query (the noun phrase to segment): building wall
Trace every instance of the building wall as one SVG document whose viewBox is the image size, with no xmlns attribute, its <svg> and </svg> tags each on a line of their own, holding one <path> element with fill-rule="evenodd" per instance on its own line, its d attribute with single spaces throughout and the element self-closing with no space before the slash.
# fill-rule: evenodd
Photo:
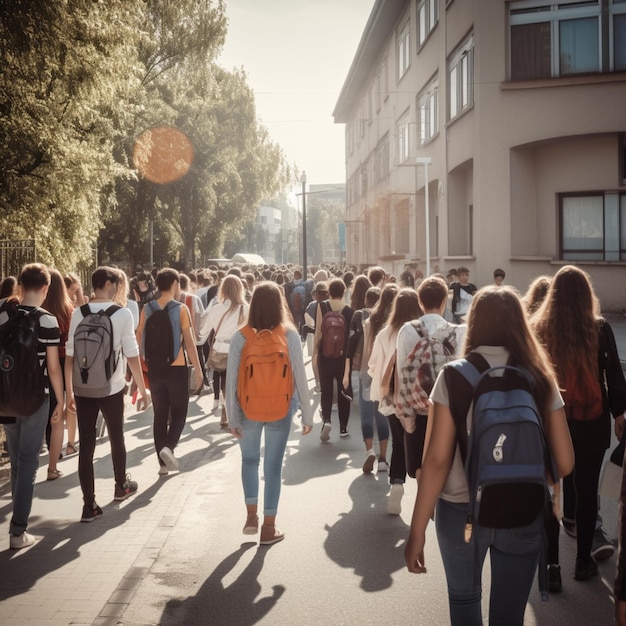
<svg viewBox="0 0 626 626">
<path fill-rule="evenodd" d="M 415 157 L 432 157 L 429 175 L 431 267 L 443 270 L 460 264 L 468 266 L 477 285 L 491 283 L 494 267 L 502 267 L 507 273 L 507 281 L 523 291 L 537 274 L 554 274 L 564 262 L 560 258 L 559 194 L 586 191 L 626 191 L 619 172 L 620 133 L 626 133 L 626 73 L 612 72 L 516 82 L 509 81 L 509 4 L 500 0 L 455 0 L 446 9 L 446 0 L 439 0 L 439 21 L 421 47 L 417 48 L 417 1 L 406 2 L 393 27 L 386 26 L 384 39 L 377 30 L 364 34 L 377 48 L 367 79 L 361 82 L 359 96 L 348 114 L 337 107 L 346 122 L 346 166 L 348 186 L 362 183 L 362 170 L 367 172 L 366 192 L 348 194 L 347 220 L 347 262 L 359 265 L 381 264 L 395 272 L 405 262 L 416 261 L 425 269 L 424 168 L 415 164 Z M 454 120 L 449 119 L 448 63 L 469 34 L 473 35 L 473 104 Z M 605 308 L 624 308 L 626 291 L 616 287 L 625 270 L 626 262 L 576 262 L 590 273 Z M 424 146 L 417 145 L 419 115 L 416 98 L 434 78 L 438 78 L 438 131 Z M 410 22 L 410 68 L 398 81 L 398 43 L 406 21 Z M 389 174 L 380 178 L 371 164 L 376 147 L 386 134 L 389 138 Z M 399 122 L 406 117 L 409 125 L 408 159 L 399 159 Z M 381 87 L 380 75 L 385 61 L 388 69 L 388 88 Z M 389 0 L 375 4 L 394 12 Z"/>
</svg>

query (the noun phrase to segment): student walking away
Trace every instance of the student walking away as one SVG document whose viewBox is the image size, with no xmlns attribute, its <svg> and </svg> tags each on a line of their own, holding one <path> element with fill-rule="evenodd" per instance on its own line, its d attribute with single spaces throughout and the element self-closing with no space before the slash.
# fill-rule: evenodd
<svg viewBox="0 0 626 626">
<path fill-rule="evenodd" d="M 365 447 L 365 457 L 362 468 L 363 472 L 368 474 L 373 472 L 376 462 L 380 458 L 378 471 L 383 471 L 387 470 L 386 459 L 386 452 L 389 433 L 388 419 L 378 411 L 376 403 L 369 398 L 371 379 L 367 373 L 367 364 L 371 351 L 371 343 L 365 333 L 366 324 L 372 309 L 380 298 L 380 289 L 376 287 L 370 287 L 361 298 L 362 306 L 354 314 L 351 321 L 343 383 L 344 388 L 348 388 L 351 384 L 351 374 L 355 371 L 359 379 L 357 387 L 362 434 Z M 379 440 L 380 456 L 376 454 L 374 447 L 374 430 L 375 426 Z M 359 284 L 359 279 L 363 278 L 370 284 L 368 279 L 364 276 L 358 276 L 353 293 L 353 300 Z M 364 371 L 367 378 L 367 389 L 366 391 L 361 375 Z"/>
<path fill-rule="evenodd" d="M 63 383 L 58 353 L 60 334 L 56 318 L 40 307 L 47 295 L 51 277 L 47 268 L 40 264 L 30 264 L 23 267 L 18 279 L 23 295 L 21 304 L 15 297 L 0 300 L 0 423 L 4 424 L 6 443 L 11 465 L 11 493 L 13 507 L 9 530 L 11 549 L 22 549 L 35 543 L 35 537 L 28 532 L 28 522 L 31 511 L 35 480 L 39 462 L 39 454 L 49 415 L 49 388 L 60 401 L 52 412 L 51 419 L 53 427 L 63 419 L 64 406 L 63 397 Z"/>
<path fill-rule="evenodd" d="M 78 467 L 79 478 L 84 502 L 81 522 L 90 522 L 104 513 L 95 501 L 95 492 L 93 458 L 96 444 L 96 424 L 99 412 L 103 414 L 110 442 L 115 484 L 113 500 L 121 501 L 136 493 L 138 486 L 126 472 L 126 452 L 123 427 L 126 362 L 130 369 L 140 395 L 137 405 L 138 410 L 147 409 L 151 402 L 149 393 L 145 388 L 131 311 L 115 304 L 114 299 L 120 277 L 119 270 L 102 265 L 92 273 L 93 299 L 87 304 L 75 310 L 72 316 L 66 350 L 65 373 L 68 409 L 77 412 L 80 443 Z"/>
<path fill-rule="evenodd" d="M 565 411 L 575 453 L 574 473 L 563 480 L 563 526 L 568 534 L 576 534 L 577 554 L 574 576 L 575 580 L 585 580 L 597 574 L 597 561 L 609 558 L 613 553 L 613 547 L 604 534 L 598 519 L 598 483 L 605 451 L 610 446 L 611 414 L 615 421 L 615 431 L 621 439 L 626 407 L 626 387 L 612 329 L 600 315 L 600 307 L 587 273 L 573 266 L 563 266 L 554 277 L 544 303 L 531 320 L 540 339 L 554 363 L 560 388 L 564 390 Z"/>
<path fill-rule="evenodd" d="M 353 313 L 351 307 L 344 305 L 343 300 L 345 285 L 341 279 L 335 278 L 330 281 L 328 286 L 330 299 L 320 303 L 317 312 L 315 331 L 315 340 L 318 346 L 317 353 L 317 364 L 320 381 L 321 396 L 320 403 L 322 418 L 322 428 L 320 436 L 321 441 L 326 442 L 330 440 L 331 422 L 331 415 L 335 382 L 337 389 L 337 399 L 340 433 L 340 437 L 348 437 L 348 425 L 350 410 L 350 400 L 347 394 L 343 393 L 343 379 L 348 339 L 348 331 Z"/>
<path fill-rule="evenodd" d="M 55 268 L 48 268 L 50 276 L 50 283 L 47 294 L 42 307 L 55 317 L 59 326 L 60 340 L 58 348 L 60 365 L 62 374 L 65 360 L 65 346 L 69 332 L 70 322 L 74 309 L 66 289 L 62 275 Z M 52 388 L 49 396 L 50 402 L 48 424 L 46 428 L 46 441 L 49 452 L 47 477 L 48 481 L 56 480 L 64 474 L 57 468 L 57 463 L 62 457 L 61 451 L 63 446 L 64 428 L 63 414 L 61 419 L 53 422 L 52 417 L 58 403 L 57 397 Z M 66 455 L 77 453 L 76 442 L 76 418 L 75 414 L 68 412 L 67 417 L 68 441 L 66 449 Z M 66 402 L 62 396 L 61 403 Z"/>
<path fill-rule="evenodd" d="M 209 383 L 204 355 L 204 349 L 203 345 L 207 341 L 201 342 L 200 335 L 200 326 L 204 312 L 204 307 L 200 298 L 190 291 L 189 278 L 184 274 L 180 274 L 180 295 L 178 300 L 186 305 L 189 311 L 191 319 L 191 325 L 193 330 L 196 349 L 202 372 L 204 383 L 208 385 Z"/>
<path fill-rule="evenodd" d="M 298 268 L 293 273 L 293 280 L 284 285 L 285 296 L 287 300 L 296 327 L 299 332 L 306 321 L 304 317 L 307 301 L 307 295 L 302 273 Z"/>
<path fill-rule="evenodd" d="M 389 471 L 390 493 L 388 503 L 388 513 L 399 516 L 401 510 L 401 502 L 404 492 L 404 485 L 406 478 L 406 463 L 403 427 L 396 415 L 395 400 L 397 383 L 396 368 L 397 364 L 396 345 L 398 332 L 404 323 L 422 316 L 423 312 L 420 308 L 416 291 L 411 288 L 404 288 L 399 290 L 391 308 L 386 324 L 375 338 L 368 364 L 368 372 L 371 377 L 371 399 L 378 402 L 378 410 L 387 417 L 392 436 L 392 451 Z"/>
<path fill-rule="evenodd" d="M 312 291 L 312 300 L 308 303 L 305 313 L 305 324 L 301 329 L 301 337 L 303 340 L 306 336 L 315 382 L 314 392 L 319 393 L 320 391 L 319 374 L 317 360 L 318 345 L 315 339 L 315 326 L 320 303 L 328 299 L 329 295 L 328 290 L 328 283 L 321 281 L 316 283 Z M 309 337 L 312 333 L 313 337 Z"/>
<path fill-rule="evenodd" d="M 249 306 L 245 301 L 244 284 L 236 275 L 227 275 L 221 280 L 217 294 L 218 304 L 206 309 L 200 326 L 201 341 L 206 340 L 209 345 L 209 352 L 207 362 L 209 368 L 213 370 L 214 411 L 220 407 L 220 395 L 222 399 L 220 424 L 222 428 L 227 428 L 228 422 L 223 400 L 228 362 L 228 356 L 231 339 L 239 327 L 246 323 L 248 315 Z"/>
<path fill-rule="evenodd" d="M 396 396 L 396 415 L 404 428 L 404 438 L 407 472 L 409 476 L 418 479 L 422 463 L 429 407 L 429 396 L 437 376 L 444 365 L 455 358 L 461 348 L 464 339 L 465 327 L 449 323 L 442 317 L 447 304 L 448 288 L 444 280 L 436 277 L 430 277 L 421 282 L 417 291 L 419 302 L 425 314 L 418 319 L 405 323 L 398 332 L 396 348 L 397 350 L 398 388 Z"/>
<path fill-rule="evenodd" d="M 458 280 L 449 286 L 453 293 L 452 302 L 453 321 L 457 324 L 464 323 L 466 315 L 471 305 L 473 295 L 477 292 L 477 287 L 473 284 L 469 282 L 470 273 L 468 268 L 464 267 L 459 267 L 457 271 L 458 273 Z"/>
<path fill-rule="evenodd" d="M 147 303 L 142 310 L 137 335 L 143 357 L 146 362 L 154 412 L 153 433 L 156 452 L 160 467 L 159 476 L 167 475 L 169 471 L 179 471 L 179 462 L 174 453 L 186 421 L 189 401 L 189 375 L 186 354 L 195 368 L 195 390 L 202 390 L 203 376 L 196 348 L 189 309 L 178 301 L 180 294 L 180 280 L 178 271 L 167 267 L 157 273 L 156 285 L 160 294 L 158 299 Z"/>
<path fill-rule="evenodd" d="M 432 404 L 429 415 L 426 450 L 405 555 L 406 564 L 411 573 L 427 572 L 424 554 L 426 528 L 436 509 L 435 522 L 448 588 L 451 625 L 482 625 L 481 602 L 481 571 L 488 550 L 491 562 L 490 623 L 523 625 L 525 608 L 543 547 L 543 513 L 547 489 L 547 478 L 552 481 L 570 473 L 574 465 L 573 450 L 561 398 L 549 359 L 529 328 L 518 295 L 510 287 L 490 287 L 482 288 L 474 298 L 469 314 L 464 350 L 465 358 L 447 365 L 438 376 L 430 397 Z M 483 427 L 485 417 L 493 419 L 494 428 Z M 499 398 L 501 403 L 489 412 L 490 403 Z M 480 479 L 487 473 L 493 479 L 487 484 Z M 543 577 L 542 590 L 547 585 L 545 569 Z M 509 470 L 515 471 L 515 481 L 511 480 Z M 488 368 L 498 369 L 486 374 Z M 479 490 L 483 497 L 477 502 Z"/>
<path fill-rule="evenodd" d="M 242 479 L 247 515 L 243 530 L 246 535 L 257 534 L 258 527 L 259 472 L 262 434 L 264 433 L 264 494 L 263 509 L 264 517 L 260 537 L 260 545 L 269 545 L 284 540 L 284 535 L 275 525 L 281 488 L 281 474 L 284 455 L 293 417 L 299 405 L 302 413 L 302 435 L 308 434 L 312 428 L 312 412 L 299 334 L 288 321 L 287 305 L 279 287 L 273 282 L 263 282 L 256 287 L 251 300 L 248 324 L 233 335 L 229 351 L 229 364 L 226 377 L 226 402 L 229 426 L 234 436 L 238 438 L 242 456 Z"/>
</svg>

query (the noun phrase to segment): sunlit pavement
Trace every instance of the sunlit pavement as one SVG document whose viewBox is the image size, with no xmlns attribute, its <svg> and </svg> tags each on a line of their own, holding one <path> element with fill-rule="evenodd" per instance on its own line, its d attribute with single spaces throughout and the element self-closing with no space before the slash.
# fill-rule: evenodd
<svg viewBox="0 0 626 626">
<path fill-rule="evenodd" d="M 58 468 L 66 475 L 56 481 L 46 482 L 46 457 L 42 455 L 29 530 L 39 539 L 33 547 L 20 551 L 8 550 L 8 528 L 11 508 L 8 494 L 0 498 L 0 624 L 325 624 L 445 624 L 449 622 L 444 577 L 433 524 L 429 526 L 426 549 L 427 575 L 415 576 L 407 573 L 402 556 L 416 490 L 414 481 L 408 479 L 400 517 L 387 514 L 387 474 L 362 474 L 363 452 L 356 401 L 352 404 L 349 438 L 340 440 L 336 426 L 327 445 L 319 441 L 319 415 L 312 434 L 301 437 L 298 418 L 293 425 L 284 466 L 284 479 L 277 524 L 287 539 L 271 547 L 258 547 L 258 536 L 242 535 L 245 512 L 240 477 L 240 454 L 235 439 L 219 428 L 219 414 L 211 414 L 212 394 L 191 401 L 188 422 L 176 452 L 182 470 L 163 479 L 157 476 L 158 463 L 152 445 L 151 412 L 137 414 L 130 403 L 127 408 L 126 435 L 129 471 L 139 483 L 138 494 L 121 503 L 113 503 L 113 482 L 108 439 L 100 440 L 95 454 L 96 494 L 105 515 L 89 524 L 79 523 L 82 504 L 77 474 L 77 455 L 61 461 Z M 564 591 L 543 604 L 534 586 L 524 624 L 611 624 L 613 617 L 611 592 L 616 556 L 600 564 L 600 576 L 584 583 L 572 581 L 576 542 L 562 532 L 560 541 Z M 617 502 L 605 499 L 601 506 L 608 538 L 616 538 Z M 622 357 L 626 359 L 626 324 L 613 324 Z M 484 572 L 484 586 L 489 586 L 488 564 Z"/>
</svg>

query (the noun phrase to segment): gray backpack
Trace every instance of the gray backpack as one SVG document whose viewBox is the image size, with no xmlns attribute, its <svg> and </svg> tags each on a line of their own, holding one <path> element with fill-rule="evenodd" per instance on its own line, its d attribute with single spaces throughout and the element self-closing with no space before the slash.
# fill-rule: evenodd
<svg viewBox="0 0 626 626">
<path fill-rule="evenodd" d="M 120 354 L 115 352 L 113 345 L 113 328 L 111 320 L 111 316 L 122 307 L 113 305 L 106 309 L 92 312 L 88 303 L 80 307 L 83 318 L 75 329 L 74 340 L 73 387 L 75 396 L 95 398 L 102 398 L 111 395 L 112 388 L 110 380 L 117 367 Z"/>
</svg>

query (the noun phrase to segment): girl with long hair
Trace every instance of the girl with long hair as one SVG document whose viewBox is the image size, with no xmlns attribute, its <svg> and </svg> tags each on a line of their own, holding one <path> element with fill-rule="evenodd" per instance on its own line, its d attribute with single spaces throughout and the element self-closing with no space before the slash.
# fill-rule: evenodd
<svg viewBox="0 0 626 626">
<path fill-rule="evenodd" d="M 50 275 L 50 283 L 47 294 L 42 307 L 56 317 L 59 325 L 60 333 L 59 358 L 62 372 L 64 371 L 65 353 L 65 346 L 68 336 L 72 314 L 74 309 L 66 288 L 63 276 L 55 268 L 48 268 Z M 53 423 L 50 419 L 57 405 L 65 403 L 63 398 L 56 398 L 53 389 L 50 394 L 50 406 L 48 424 L 46 431 L 46 437 L 49 453 L 49 462 L 47 476 L 47 480 L 54 480 L 63 475 L 57 468 L 57 463 L 60 458 L 63 445 L 64 427 L 64 420 L 59 420 Z M 77 426 L 76 413 L 72 413 L 68 408 L 66 415 L 68 434 L 68 442 L 66 448 L 66 455 L 75 454 L 77 451 L 75 438 Z"/>
<path fill-rule="evenodd" d="M 526 605 L 542 548 L 543 518 L 542 512 L 530 525 L 512 529 L 493 529 L 474 524 L 471 543 L 466 543 L 464 533 L 470 501 L 467 482 L 459 449 L 459 433 L 472 428 L 469 407 L 461 415 L 451 406 L 458 395 L 453 370 L 445 367 L 438 376 L 430 396 L 431 403 L 427 429 L 427 446 L 408 539 L 405 550 L 405 560 L 410 573 L 426 573 L 424 554 L 426 528 L 436 509 L 435 523 L 448 586 L 450 616 L 452 625 L 482 625 L 480 576 L 474 574 L 481 571 L 486 554 L 490 549 L 491 569 L 490 623 L 522 624 Z M 477 353 L 493 368 L 509 364 L 524 369 L 533 380 L 534 398 L 542 419 L 546 440 L 559 475 L 568 475 L 573 467 L 573 451 L 563 408 L 563 404 L 549 360 L 528 325 L 519 297 L 512 288 L 491 286 L 482 289 L 475 294 L 469 311 L 464 356 Z"/>
<path fill-rule="evenodd" d="M 563 391 L 567 421 L 575 451 L 574 473 L 563 480 L 563 526 L 571 533 L 576 532 L 577 554 L 574 576 L 575 580 L 585 580 L 597 574 L 597 564 L 591 551 L 595 543 L 604 546 L 608 543 L 600 527 L 596 529 L 598 486 L 600 472 L 605 452 L 610 444 L 611 425 L 610 416 L 614 415 L 616 436 L 621 440 L 626 406 L 626 387 L 611 326 L 600 315 L 600 307 L 587 274 L 575 266 L 564 266 L 555 275 L 544 303 L 531 320 L 538 336 L 553 362 L 559 386 Z M 604 555 L 598 550 L 594 550 L 597 559 Z M 613 551 L 603 550 L 608 559 Z"/>
<path fill-rule="evenodd" d="M 239 327 L 247 321 L 249 306 L 245 299 L 245 289 L 242 280 L 235 275 L 229 274 L 224 277 L 220 283 L 217 295 L 218 303 L 206 310 L 200 323 L 200 336 L 208 339 L 213 332 L 213 337 L 211 350 L 224 354 L 228 354 L 231 339 Z M 214 412 L 220 405 L 220 391 L 222 394 L 222 410 L 220 424 L 222 428 L 227 428 L 227 417 L 223 402 L 227 368 L 227 363 L 224 369 L 213 369 Z M 209 360 L 212 355 L 209 351 Z"/>
<path fill-rule="evenodd" d="M 243 530 L 243 534 L 257 534 L 259 525 L 258 512 L 259 475 L 261 436 L 264 431 L 264 517 L 260 537 L 260 545 L 269 545 L 284 539 L 284 534 L 276 528 L 275 522 L 280 494 L 282 465 L 293 416 L 300 404 L 303 422 L 302 435 L 308 434 L 312 428 L 312 412 L 300 338 L 298 333 L 290 321 L 287 304 L 281 289 L 273 282 L 261 282 L 252 294 L 247 325 L 256 332 L 267 330 L 286 333 L 290 365 L 292 369 L 295 389 L 286 416 L 278 415 L 275 421 L 258 421 L 247 418 L 242 409 L 237 392 L 241 355 L 246 339 L 241 331 L 235 331 L 230 344 L 229 363 L 226 375 L 226 403 L 229 426 L 233 435 L 238 438 L 242 456 L 242 479 L 247 515 Z"/>
<path fill-rule="evenodd" d="M 395 366 L 396 344 L 398 332 L 404 323 L 418 318 L 423 315 L 418 299 L 417 292 L 411 288 L 403 288 L 398 291 L 390 310 L 387 322 L 380 332 L 376 335 L 368 363 L 368 372 L 372 379 L 370 398 L 379 403 L 378 410 L 387 416 L 392 436 L 392 449 L 389 476 L 391 487 L 388 503 L 388 513 L 398 515 L 401 511 L 401 502 L 404 492 L 404 485 L 406 478 L 406 464 L 404 446 L 404 430 L 402 425 L 395 414 L 395 407 L 390 402 L 385 402 L 389 381 L 386 381 Z"/>
<path fill-rule="evenodd" d="M 365 306 L 365 297 L 366 293 L 372 284 L 368 277 L 364 275 L 358 275 L 355 280 L 349 304 L 354 311 L 362 310 Z"/>
<path fill-rule="evenodd" d="M 522 299 L 527 315 L 531 316 L 540 308 L 548 293 L 552 279 L 548 276 L 543 275 L 536 278 L 532 281 Z"/>
</svg>

